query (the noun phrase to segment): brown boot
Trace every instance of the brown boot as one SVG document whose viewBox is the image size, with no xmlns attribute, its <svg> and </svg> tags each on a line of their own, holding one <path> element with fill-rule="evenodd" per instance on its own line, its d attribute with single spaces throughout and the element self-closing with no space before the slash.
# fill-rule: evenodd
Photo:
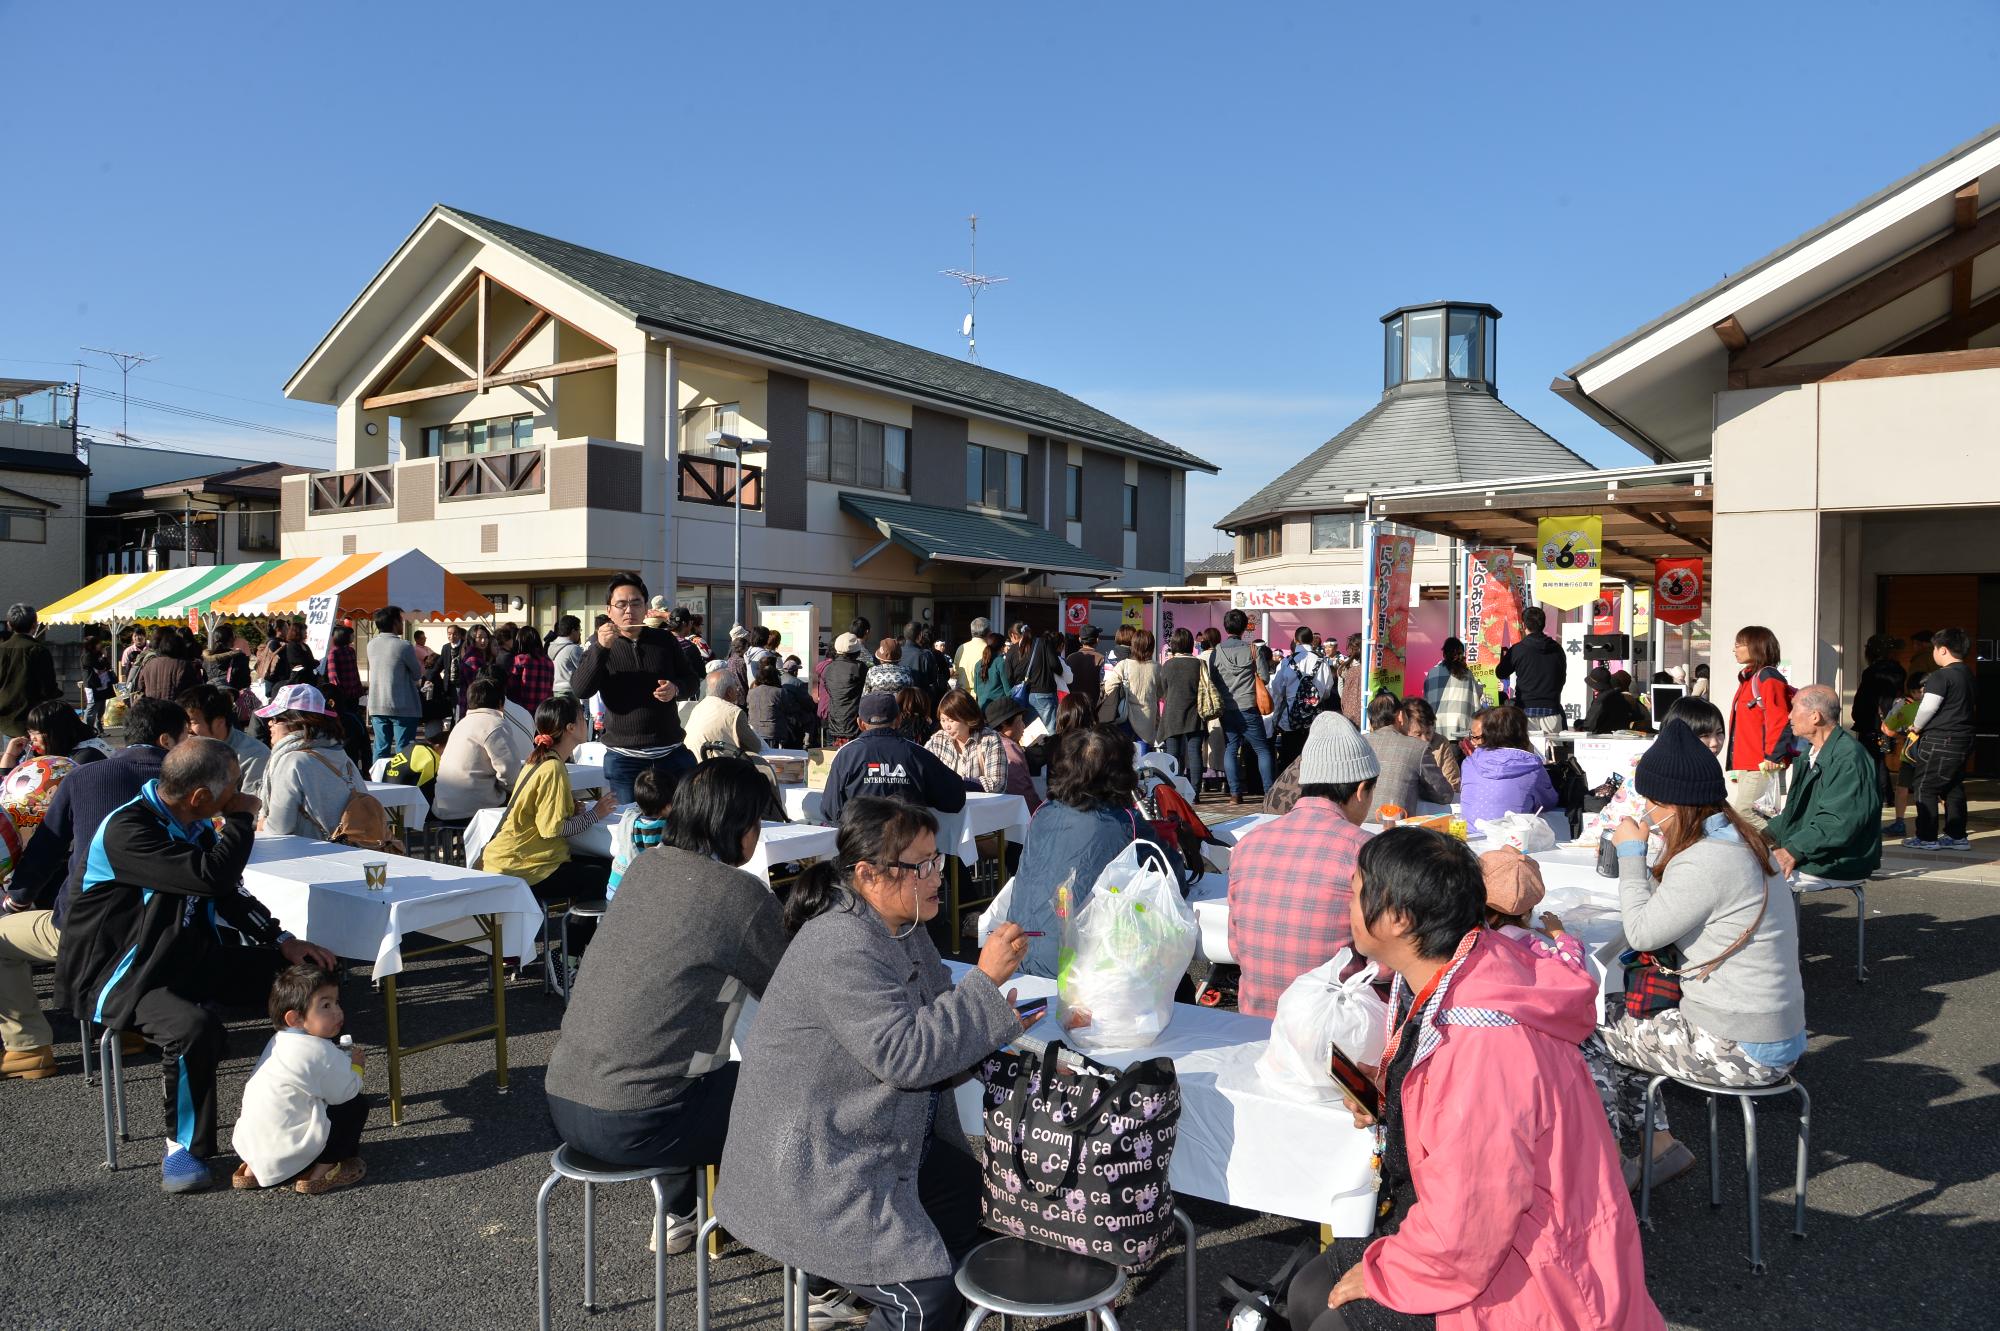
<svg viewBox="0 0 2000 1331">
<path fill-rule="evenodd" d="M 52 1046 L 45 1045 L 30 1049 L 5 1051 L 4 1056 L 0 1056 L 0 1078 L 41 1079 L 54 1075 L 58 1069 Z"/>
<path fill-rule="evenodd" d="M 1240 807 L 1246 804 L 1247 800 L 1245 795 L 1239 793 L 1231 796 L 1230 801 L 1231 805 L 1235 807 Z"/>
</svg>

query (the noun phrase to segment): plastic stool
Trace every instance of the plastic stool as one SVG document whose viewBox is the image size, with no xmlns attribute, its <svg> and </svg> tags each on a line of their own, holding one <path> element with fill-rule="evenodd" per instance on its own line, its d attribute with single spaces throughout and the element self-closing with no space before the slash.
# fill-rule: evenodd
<svg viewBox="0 0 2000 1331">
<path fill-rule="evenodd" d="M 553 960 L 547 962 L 548 974 L 555 982 L 556 989 L 566 1004 L 569 998 L 572 985 L 568 964 L 570 953 L 570 924 L 575 919 L 600 920 L 610 908 L 606 899 L 585 902 L 573 902 L 563 914 L 560 927 L 560 968 Z"/>
<path fill-rule="evenodd" d="M 1844 890 L 1852 893 L 1855 901 L 1857 934 L 1856 975 L 1857 983 L 1865 983 L 1867 978 L 1865 966 L 1865 925 L 1866 919 L 1865 880 L 1835 880 L 1815 879 L 1810 882 L 1796 881 L 1791 885 L 1795 898 L 1809 893 L 1831 890 Z"/>
<path fill-rule="evenodd" d="M 104 1115 L 104 1133 L 106 1153 L 104 1168 L 115 1171 L 118 1167 L 117 1147 L 120 1142 L 129 1142 L 123 1092 L 122 1041 L 121 1033 L 106 1027 L 99 1041 L 99 1061 L 102 1084 L 101 1091 Z M 86 1049 L 88 1027 L 86 1023 Z"/>
<path fill-rule="evenodd" d="M 1736 1096 L 1741 1107 L 1745 1133 L 1745 1168 L 1751 1272 L 1762 1275 L 1765 1271 L 1760 1242 L 1759 1214 L 1760 1198 L 1755 1102 L 1760 1098 L 1795 1093 L 1801 1098 L 1797 1139 L 1793 1238 L 1804 1238 L 1805 1230 L 1810 1113 L 1810 1097 L 1805 1087 L 1789 1076 L 1774 1085 L 1759 1087 L 1732 1087 L 1707 1084 L 1661 1074 L 1650 1079 L 1646 1092 L 1641 1152 L 1640 1224 L 1651 1229 L 1649 1212 L 1653 1157 L 1653 1127 L 1655 1108 L 1662 1084 L 1668 1080 L 1708 1097 L 1711 1208 L 1721 1207 L 1718 1113 L 1719 1097 Z"/>
<path fill-rule="evenodd" d="M 536 1206 L 539 1327 L 545 1331 L 551 1326 L 549 1271 L 549 1197 L 562 1178 L 576 1179 L 584 1185 L 584 1245 L 585 1253 L 583 1305 L 587 1311 L 595 1312 L 595 1216 L 594 1189 L 597 1185 L 649 1181 L 655 1198 L 655 1331 L 666 1331 L 666 1222 L 668 1214 L 662 1177 L 665 1167 L 628 1169 L 616 1167 L 563 1145 L 551 1157 L 552 1172 L 539 1189 Z M 706 1298 L 705 1263 L 698 1263 L 702 1299 Z"/>
</svg>

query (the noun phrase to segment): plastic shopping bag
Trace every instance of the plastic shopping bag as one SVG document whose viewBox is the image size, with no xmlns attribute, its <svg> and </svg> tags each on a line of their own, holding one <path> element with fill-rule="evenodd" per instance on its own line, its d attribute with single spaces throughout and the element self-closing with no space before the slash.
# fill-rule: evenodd
<svg viewBox="0 0 2000 1331">
<path fill-rule="evenodd" d="M 1330 1050 L 1336 1046 L 1352 1062 L 1372 1069 L 1380 1064 L 1387 1036 L 1388 1006 L 1372 986 L 1379 973 L 1374 962 L 1343 981 L 1340 977 L 1353 961 L 1353 951 L 1343 947 L 1330 961 L 1290 983 L 1278 1003 L 1267 1048 L 1256 1064 L 1263 1085 L 1284 1097 L 1308 1102 L 1337 1103 L 1343 1094 L 1330 1072 Z"/>
<path fill-rule="evenodd" d="M 1500 846 L 1511 846 L 1525 854 L 1529 854 L 1554 849 L 1556 842 L 1554 831 L 1540 814 L 1511 812 L 1496 819 L 1483 819 L 1476 822 L 1477 830 L 1488 840 L 1490 849 Z"/>
<path fill-rule="evenodd" d="M 1058 963 L 1058 1013 L 1068 1027 L 1073 1012 L 1088 1020 L 1071 1032 L 1070 1043 L 1087 1050 L 1141 1049 L 1155 1043 L 1171 1021 L 1175 989 L 1191 961 L 1199 933 L 1194 914 L 1173 879 L 1163 853 L 1150 842 L 1134 841 L 1104 868 L 1082 908 L 1073 910 L 1067 886 L 1058 890 L 1058 912 L 1064 921 Z"/>
</svg>

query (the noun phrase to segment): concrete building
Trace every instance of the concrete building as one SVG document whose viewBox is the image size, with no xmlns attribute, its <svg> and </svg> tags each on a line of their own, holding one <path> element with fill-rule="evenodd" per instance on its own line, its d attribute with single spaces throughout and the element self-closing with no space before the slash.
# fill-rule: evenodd
<svg viewBox="0 0 2000 1331">
<path fill-rule="evenodd" d="M 6 561 L 5 592 L 0 601 L 44 605 L 75 590 L 83 578 L 89 470 L 80 450 L 75 417 L 76 394 L 72 383 L 0 378 L 0 560 Z"/>
<path fill-rule="evenodd" d="M 2000 205 L 2000 127 L 1953 150 L 1587 358 L 1554 383 L 1554 390 L 1657 461 L 1711 459 L 1713 480 L 1712 615 L 1718 677 L 1733 672 L 1727 651 L 1738 626 L 1762 623 L 1777 632 L 1792 683 L 1825 682 L 1852 693 L 1869 635 L 1959 626 L 1973 634 L 1981 660 L 1981 768 L 2000 762 L 2000 671 L 1992 665 L 2000 626 Z"/>
<path fill-rule="evenodd" d="M 864 614 L 878 627 L 917 617 L 951 629 L 999 609 L 1053 626 L 1057 592 L 1114 580 L 1177 581 L 1182 566 L 1186 471 L 1211 464 L 1057 390 L 452 208 L 436 207 L 409 236 L 285 386 L 289 397 L 335 405 L 338 414 L 336 470 L 283 479 L 279 536 L 286 556 L 417 546 L 489 594 L 501 616 L 548 626 L 560 614 L 598 609 L 607 572 L 635 568 L 654 589 L 707 612 L 711 636 L 729 622 L 736 499 L 742 498 L 742 578 L 749 605 L 816 603 L 827 629 Z M 709 443 L 712 432 L 756 442 L 738 490 L 734 455 Z"/>
</svg>

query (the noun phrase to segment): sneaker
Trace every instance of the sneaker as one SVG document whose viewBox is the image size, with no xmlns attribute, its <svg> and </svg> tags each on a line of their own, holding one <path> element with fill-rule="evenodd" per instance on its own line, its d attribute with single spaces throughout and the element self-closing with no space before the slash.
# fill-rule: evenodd
<svg viewBox="0 0 2000 1331">
<path fill-rule="evenodd" d="M 1906 837 L 1909 833 L 1906 820 L 1898 819 L 1889 824 L 1885 829 L 1883 835 L 1885 840 L 1890 839 L 1900 839 Z"/>
<path fill-rule="evenodd" d="M 666 1250 L 669 1255 L 676 1255 L 686 1252 L 694 1246 L 697 1233 L 697 1225 L 694 1216 L 678 1217 L 669 1213 L 666 1218 Z M 657 1253 L 657 1235 L 649 1226 L 647 1252 Z"/>
<path fill-rule="evenodd" d="M 1691 1150 L 1683 1143 L 1677 1142 L 1655 1157 L 1652 1172 L 1652 1183 L 1655 1188 L 1686 1173 L 1693 1168 L 1696 1162 Z M 1640 1189 L 1640 1160 L 1636 1156 L 1623 1161 L 1625 1182 L 1629 1192 Z"/>
<path fill-rule="evenodd" d="M 170 1193 L 189 1193 L 205 1191 L 213 1184 L 208 1165 L 183 1148 L 175 1146 L 167 1154 L 162 1163 L 163 1189 Z"/>
<path fill-rule="evenodd" d="M 1968 851 L 1973 848 L 1971 841 L 1967 838 L 1942 838 L 1938 844 L 1941 849 L 1962 850 Z"/>
<path fill-rule="evenodd" d="M 834 1287 L 822 1293 L 808 1296 L 808 1331 L 828 1331 L 832 1328 L 863 1324 L 872 1315 L 872 1307 L 844 1288 Z"/>
<path fill-rule="evenodd" d="M 9 1050 L 0 1056 L 0 1079 L 41 1079 L 56 1074 L 57 1065 L 52 1046 L 46 1045 L 24 1050 Z"/>
<path fill-rule="evenodd" d="M 1903 838 L 1899 845 L 1905 848 L 1923 850 L 1936 850 L 1940 848 L 1939 842 L 1932 840 L 1926 840 L 1913 836 Z"/>
</svg>

